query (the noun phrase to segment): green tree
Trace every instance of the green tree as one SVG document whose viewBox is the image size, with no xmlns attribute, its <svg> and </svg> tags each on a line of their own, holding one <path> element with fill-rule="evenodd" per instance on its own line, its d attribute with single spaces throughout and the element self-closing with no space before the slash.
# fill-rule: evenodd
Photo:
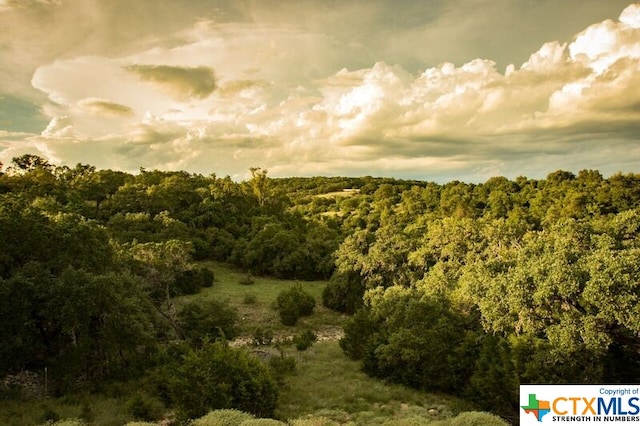
<svg viewBox="0 0 640 426">
<path fill-rule="evenodd" d="M 276 301 L 276 307 L 283 324 L 288 326 L 295 325 L 299 318 L 311 315 L 315 306 L 315 300 L 312 295 L 305 291 L 300 284 L 298 284 L 286 290 L 281 291 L 278 295 Z"/>
<path fill-rule="evenodd" d="M 266 365 L 240 349 L 233 349 L 222 343 L 206 343 L 199 349 L 193 350 L 186 355 L 178 367 L 173 371 L 171 383 L 171 397 L 181 417 L 185 419 L 199 417 L 214 409 L 234 408 L 261 417 L 271 417 L 276 405 L 278 394 L 277 385 Z"/>
</svg>

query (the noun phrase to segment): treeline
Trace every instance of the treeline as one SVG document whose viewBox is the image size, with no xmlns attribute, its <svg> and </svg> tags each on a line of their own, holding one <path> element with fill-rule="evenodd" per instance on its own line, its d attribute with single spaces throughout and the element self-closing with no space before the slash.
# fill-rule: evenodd
<svg viewBox="0 0 640 426">
<path fill-rule="evenodd" d="M 353 314 L 341 345 L 349 356 L 363 361 L 363 368 L 370 374 L 424 389 L 462 394 L 483 408 L 511 418 L 517 417 L 518 383 L 626 383 L 640 380 L 640 312 L 637 308 L 640 285 L 640 175 L 615 175 L 605 180 L 597 171 L 582 171 L 577 175 L 559 170 L 543 180 L 493 178 L 480 185 L 453 182 L 443 185 L 433 184 L 401 192 L 386 184 L 377 189 L 360 226 L 347 236 L 336 253 L 336 270 L 324 294 L 325 305 Z"/>
<path fill-rule="evenodd" d="M 171 239 L 190 242 L 195 260 L 213 259 L 229 262 L 254 274 L 267 274 L 282 278 L 308 279 L 329 278 L 333 269 L 332 254 L 340 242 L 340 230 L 322 221 L 308 220 L 291 208 L 291 201 L 282 190 L 274 185 L 262 169 L 252 169 L 252 179 L 238 184 L 228 177 L 204 176 L 183 172 L 141 171 L 136 175 L 110 170 L 97 170 L 92 166 L 79 164 L 74 168 L 53 166 L 39 156 L 25 155 L 14 159 L 0 179 L 0 194 L 12 194 L 28 203 L 36 203 L 52 211 L 75 214 L 104 228 L 109 237 L 120 243 L 136 242 L 143 243 L 167 241 Z"/>
</svg>

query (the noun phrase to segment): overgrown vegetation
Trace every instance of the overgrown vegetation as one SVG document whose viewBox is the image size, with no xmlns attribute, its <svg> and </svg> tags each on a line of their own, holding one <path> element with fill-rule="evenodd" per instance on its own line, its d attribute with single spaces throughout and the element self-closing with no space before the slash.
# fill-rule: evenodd
<svg viewBox="0 0 640 426">
<path fill-rule="evenodd" d="M 300 359 L 323 345 L 315 342 L 323 329 L 345 325 L 341 348 L 369 375 L 426 391 L 458 395 L 474 406 L 513 419 L 517 413 L 517 385 L 522 382 L 567 383 L 640 381 L 640 320 L 636 302 L 640 277 L 640 174 L 617 174 L 605 179 L 598 171 L 554 172 L 542 180 L 493 178 L 481 184 L 421 182 L 370 178 L 303 178 L 273 179 L 256 167 L 247 182 L 180 172 L 142 171 L 136 175 L 78 164 L 75 168 L 54 166 L 40 157 L 24 155 L 0 172 L 0 337 L 0 368 L 2 405 L 16 399 L 88 395 L 77 409 L 63 411 L 44 406 L 34 423 L 73 417 L 106 425 L 90 395 L 120 398 L 118 408 L 130 417 L 153 421 L 173 409 L 186 419 L 217 408 L 235 408 L 261 416 L 274 414 L 285 420 L 315 413 L 337 423 L 348 421 L 318 408 L 304 412 L 286 411 L 286 388 L 312 372 L 301 367 Z M 238 337 L 255 344 L 264 360 L 227 344 Z M 181 382 L 182 367 L 189 361 L 199 376 Z M 197 400 L 194 382 L 207 383 L 212 391 Z M 242 386 L 242 396 L 227 392 Z M 140 393 L 135 384 L 145 384 L 146 393 Z M 214 392 L 216 381 L 227 384 Z M 265 406 L 251 406 L 258 397 Z"/>
</svg>

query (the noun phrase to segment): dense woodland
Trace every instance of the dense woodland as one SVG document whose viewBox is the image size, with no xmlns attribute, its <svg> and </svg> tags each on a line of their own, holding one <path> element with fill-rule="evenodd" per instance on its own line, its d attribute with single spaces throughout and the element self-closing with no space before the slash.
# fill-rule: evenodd
<svg viewBox="0 0 640 426">
<path fill-rule="evenodd" d="M 26 370 L 50 372 L 49 393 L 60 393 L 77 388 L 98 392 L 105 382 L 150 374 L 165 404 L 177 407 L 185 418 L 203 415 L 208 409 L 233 407 L 265 417 L 271 414 L 277 401 L 277 382 L 264 364 L 226 346 L 223 341 L 235 338 L 233 313 L 222 302 L 176 308 L 173 298 L 213 284 L 214 276 L 197 262 L 214 258 L 253 274 L 300 280 L 329 279 L 323 295 L 323 305 L 350 315 L 341 345 L 347 355 L 358 360 L 369 375 L 423 389 L 463 396 L 480 408 L 511 418 L 517 411 L 518 383 L 640 382 L 640 174 L 616 174 L 607 178 L 593 170 L 553 172 L 543 179 L 493 177 L 480 185 L 455 181 L 444 184 L 370 177 L 270 178 L 266 170 L 254 168 L 248 181 L 178 172 L 146 171 L 132 174 L 79 164 L 74 168 L 54 166 L 41 157 L 25 154 L 0 170 L 0 377 Z M 240 395 L 217 394 L 211 401 L 193 401 L 194 383 L 207 383 L 191 374 L 204 359 L 218 366 L 208 373 L 243 382 Z"/>
</svg>

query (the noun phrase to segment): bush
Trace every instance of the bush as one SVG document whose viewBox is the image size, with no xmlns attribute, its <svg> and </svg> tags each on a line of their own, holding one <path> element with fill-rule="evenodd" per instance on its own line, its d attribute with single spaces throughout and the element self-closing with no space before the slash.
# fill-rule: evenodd
<svg viewBox="0 0 640 426">
<path fill-rule="evenodd" d="M 62 420 L 52 423 L 47 423 L 47 425 L 56 426 L 84 426 L 87 424 L 82 421 L 83 420 L 77 419 L 64 419 L 66 420 Z"/>
<path fill-rule="evenodd" d="M 237 329 L 236 325 L 237 317 L 236 309 L 222 302 L 214 300 L 190 303 L 183 306 L 178 313 L 178 322 L 184 338 L 195 345 L 199 345 L 206 338 L 213 340 L 224 338 L 230 340 L 236 337 Z"/>
<path fill-rule="evenodd" d="M 191 426 L 240 426 L 243 422 L 254 419 L 253 415 L 234 409 L 223 409 L 209 412 L 208 414 L 193 421 Z"/>
<path fill-rule="evenodd" d="M 180 416 L 184 419 L 201 416 L 211 410 L 234 408 L 263 417 L 271 416 L 276 405 L 278 394 L 277 385 L 269 369 L 258 359 L 251 356 L 243 350 L 230 348 L 227 344 L 217 343 L 207 343 L 200 349 L 190 351 L 179 366 L 173 370 L 170 380 L 170 394 Z"/>
<path fill-rule="evenodd" d="M 131 414 L 136 420 L 155 421 L 161 418 L 164 412 L 164 406 L 160 401 L 145 394 L 139 393 L 128 400 L 126 404 L 126 408 L 129 414 Z"/>
<path fill-rule="evenodd" d="M 332 420 L 325 417 L 317 417 L 313 416 L 315 417 L 311 417 L 303 419 L 297 419 L 290 422 L 290 426 L 338 426 L 339 424 Z"/>
<path fill-rule="evenodd" d="M 306 329 L 306 330 L 293 337 L 293 342 L 295 346 L 298 351 L 303 351 L 307 349 L 313 345 L 317 340 L 317 336 L 311 329 Z"/>
<path fill-rule="evenodd" d="M 178 274 L 175 279 L 173 285 L 170 286 L 170 292 L 172 297 L 173 296 L 195 294 L 202 288 L 207 288 L 213 286 L 214 277 L 214 273 L 207 268 L 201 267 L 198 268 L 186 270 Z"/>
<path fill-rule="evenodd" d="M 269 328 L 259 326 L 255 330 L 253 336 L 252 344 L 255 346 L 268 346 L 272 344 L 274 336 L 272 330 Z"/>
<path fill-rule="evenodd" d="M 279 293 L 276 300 L 276 307 L 280 316 L 282 323 L 289 326 L 295 325 L 300 317 L 311 315 L 315 306 L 315 300 L 312 295 L 303 290 L 302 285 L 298 284 Z"/>
<path fill-rule="evenodd" d="M 348 273 L 344 274 L 335 272 L 330 281 L 323 290 L 322 297 L 323 305 L 333 310 L 349 314 L 353 314 L 363 306 L 363 298 L 365 287 L 359 274 L 353 273 Z"/>
<path fill-rule="evenodd" d="M 244 285 L 251 285 L 255 283 L 255 282 L 251 274 L 248 274 L 242 278 L 238 281 L 239 284 Z"/>
<path fill-rule="evenodd" d="M 49 407 L 47 407 L 44 412 L 42 416 L 43 421 L 48 423 L 52 423 L 57 421 L 60 420 L 60 416 L 56 411 Z"/>
<path fill-rule="evenodd" d="M 276 380 L 279 385 L 284 385 L 284 380 L 286 376 L 290 375 L 295 373 L 296 369 L 297 362 L 295 358 L 290 356 L 286 356 L 282 353 L 279 357 L 277 356 L 271 357 L 269 360 L 269 366 L 271 369 L 272 373 Z"/>
<path fill-rule="evenodd" d="M 493 414 L 485 412 L 464 412 L 452 419 L 450 425 L 453 426 L 508 426 L 508 423 L 499 417 Z"/>
<path fill-rule="evenodd" d="M 247 420 L 241 423 L 240 426 L 287 426 L 287 424 L 273 419 L 262 418 L 260 419 L 255 419 Z"/>
</svg>

